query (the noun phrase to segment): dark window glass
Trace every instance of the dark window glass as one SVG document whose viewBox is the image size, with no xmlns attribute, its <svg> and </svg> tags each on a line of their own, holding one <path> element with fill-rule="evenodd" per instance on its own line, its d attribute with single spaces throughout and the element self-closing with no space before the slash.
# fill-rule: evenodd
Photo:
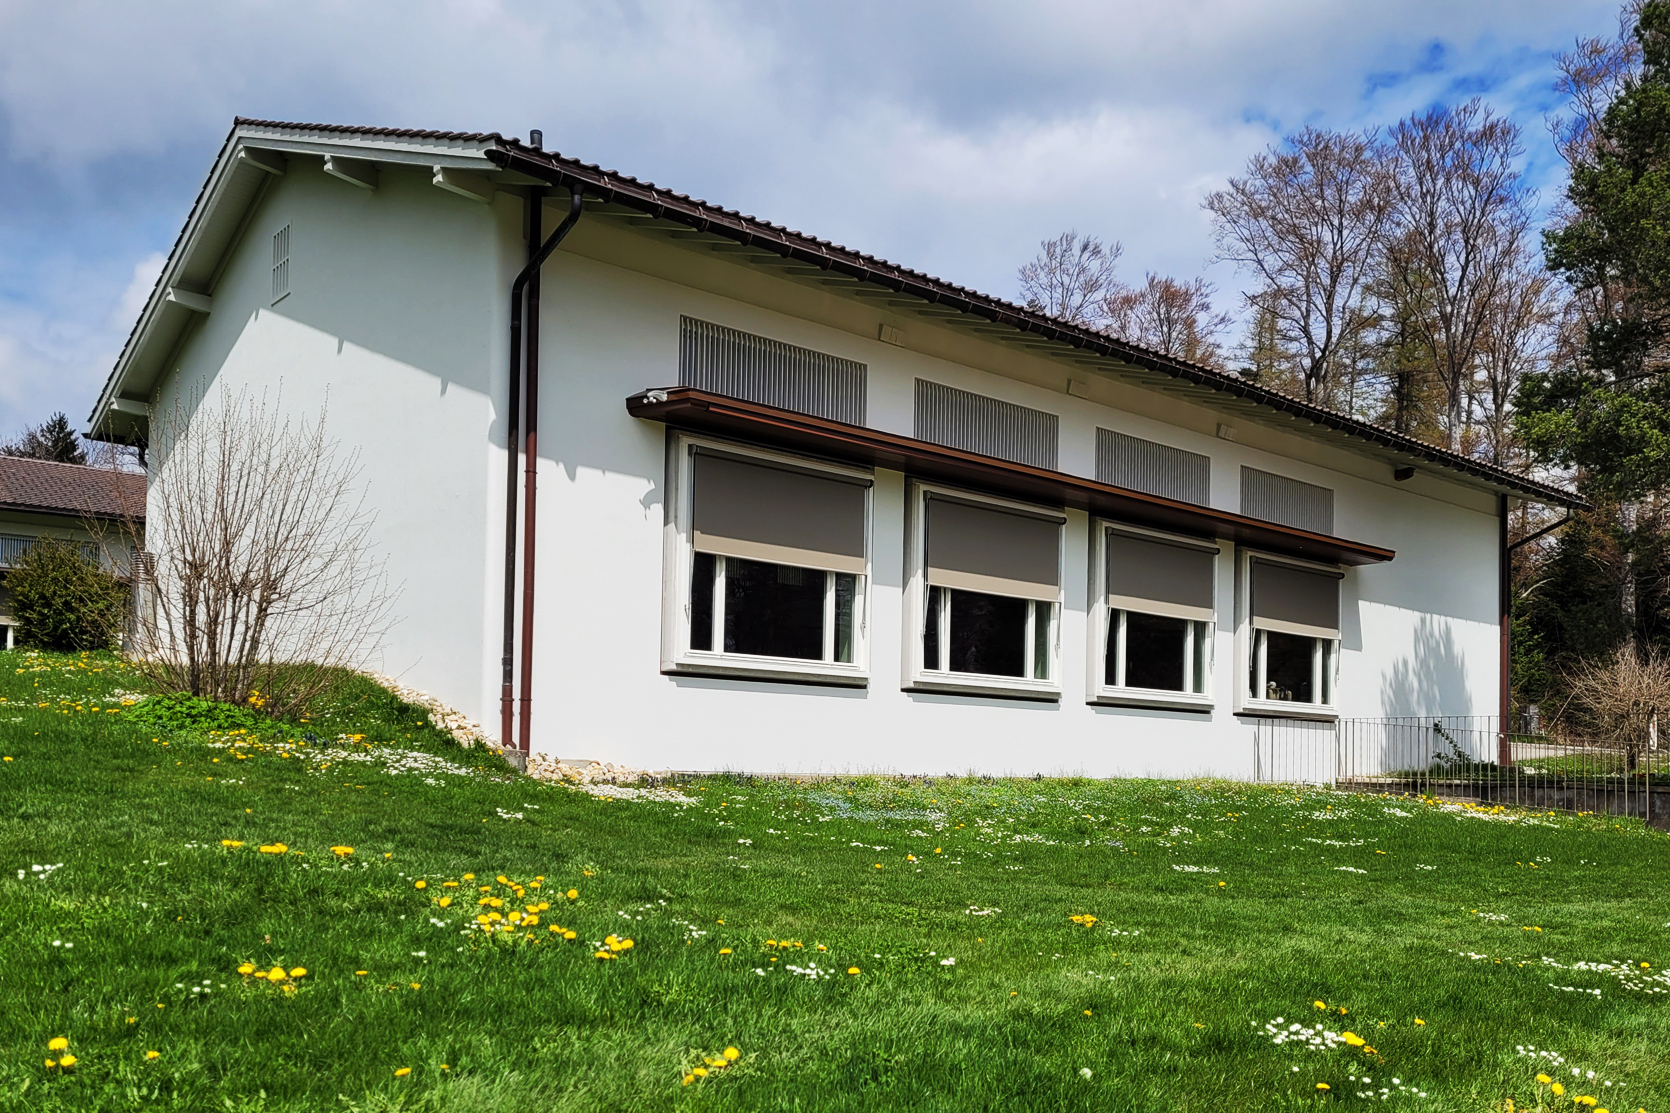
<svg viewBox="0 0 1670 1113">
<path fill-rule="evenodd" d="M 855 617 L 856 575 L 849 573 L 835 573 L 835 632 L 834 661 L 842 663 L 853 663 L 853 628 Z"/>
<path fill-rule="evenodd" d="M 1051 641 L 1051 617 L 1052 605 L 1043 601 L 1033 601 L 1034 614 L 1033 679 L 1049 680 L 1049 672 Z"/>
<path fill-rule="evenodd" d="M 825 572 L 731 557 L 726 560 L 724 644 L 725 652 L 811 660 L 822 660 L 825 583 Z"/>
<path fill-rule="evenodd" d="M 1180 692 L 1184 690 L 1184 666 L 1187 623 L 1185 619 L 1128 612 L 1126 622 L 1126 657 L 1125 668 L 1126 686 Z"/>
<path fill-rule="evenodd" d="M 1110 687 L 1118 686 L 1118 631 L 1121 612 L 1115 609 L 1109 609 L 1108 626 L 1106 636 L 1106 649 L 1104 661 L 1104 684 Z"/>
<path fill-rule="evenodd" d="M 956 590 L 950 590 L 950 634 L 949 671 L 998 676 L 1025 677 L 1026 630 L 1030 600 Z"/>
<path fill-rule="evenodd" d="M 713 646 L 713 583 L 716 572 L 716 559 L 713 554 L 698 552 L 694 554 L 690 605 L 691 637 L 692 650 L 710 651 Z"/>
<path fill-rule="evenodd" d="M 942 667 L 941 660 L 939 631 L 941 607 L 945 589 L 937 587 L 929 587 L 924 628 L 924 668 L 939 671 Z"/>
<path fill-rule="evenodd" d="M 1266 653 L 1265 666 L 1266 686 L 1265 699 L 1306 703 L 1316 702 L 1312 688 L 1313 670 L 1313 654 L 1317 639 L 1305 636 L 1265 631 Z"/>
</svg>

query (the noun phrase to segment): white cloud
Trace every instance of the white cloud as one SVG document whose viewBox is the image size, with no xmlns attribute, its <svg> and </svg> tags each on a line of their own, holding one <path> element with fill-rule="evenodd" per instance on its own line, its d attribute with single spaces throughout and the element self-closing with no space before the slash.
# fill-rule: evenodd
<svg viewBox="0 0 1670 1113">
<path fill-rule="evenodd" d="M 27 241 L 26 282 L 0 285 L 0 332 L 14 361 L 0 366 L 0 426 L 35 416 L 11 411 L 32 393 L 4 380 L 41 372 L 16 353 L 33 351 L 67 372 L 39 392 L 53 406 L 84 414 L 233 115 L 521 133 L 542 126 L 548 146 L 1000 295 L 1013 293 L 1014 272 L 1044 238 L 1068 227 L 1125 242 L 1124 272 L 1206 273 L 1232 292 L 1235 275 L 1205 266 L 1212 244 L 1198 201 L 1259 148 L 1305 122 L 1344 127 L 1387 122 L 1421 105 L 1481 90 L 1523 126 L 1547 195 L 1556 182 L 1540 119 L 1551 103 L 1549 55 L 1580 34 L 1611 32 L 1620 0 L 1420 0 L 1373 5 L 1321 0 L 1034 1 L 786 5 L 758 0 L 620 0 L 612 5 L 520 0 L 251 0 L 232 5 L 176 0 L 117 6 L 95 0 L 0 0 L 0 188 L 58 212 L 62 235 L 9 237 L 9 222 L 37 221 L 28 204 L 0 206 L 0 253 Z M 110 245 L 96 231 L 114 222 L 130 232 Z"/>
<path fill-rule="evenodd" d="M 112 330 L 130 330 L 148 300 L 167 261 L 167 254 L 157 251 L 149 254 L 134 264 L 131 280 L 121 295 L 108 323 Z"/>
</svg>

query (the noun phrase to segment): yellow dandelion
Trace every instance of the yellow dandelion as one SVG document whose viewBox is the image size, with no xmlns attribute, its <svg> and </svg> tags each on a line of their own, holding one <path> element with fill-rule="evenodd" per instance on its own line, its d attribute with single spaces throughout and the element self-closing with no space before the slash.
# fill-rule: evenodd
<svg viewBox="0 0 1670 1113">
<path fill-rule="evenodd" d="M 160 1057 L 160 1052 L 155 1050 L 148 1050 L 145 1054 L 145 1058 L 148 1060 L 153 1060 Z"/>
<path fill-rule="evenodd" d="M 684 1074 L 681 1084 L 687 1086 L 693 1082 L 695 1078 L 695 1074 Z"/>
<path fill-rule="evenodd" d="M 1331 1086 L 1326 1083 L 1316 1083 L 1315 1088 L 1319 1091 L 1327 1091 L 1331 1090 Z"/>
<path fill-rule="evenodd" d="M 68 1042 L 67 1037 L 55 1037 L 50 1040 L 47 1046 L 49 1051 L 58 1051 L 68 1048 Z"/>
<path fill-rule="evenodd" d="M 462 880 L 469 881 L 475 879 L 475 875 L 472 873 L 466 873 L 462 875 Z"/>
<path fill-rule="evenodd" d="M 255 967 L 251 964 L 246 962 L 237 966 L 237 972 L 241 975 L 249 975 L 255 972 Z"/>
<path fill-rule="evenodd" d="M 397 1077 L 405 1077 L 411 1073 L 411 1068 L 407 1067 L 403 1067 L 395 1070 L 394 1075 Z"/>
<path fill-rule="evenodd" d="M 269 980 L 276 981 L 283 980 L 285 976 L 283 968 L 276 965 L 269 970 L 267 976 Z"/>
<path fill-rule="evenodd" d="M 354 854 L 354 848 L 347 846 L 330 846 L 331 852 L 339 857 L 345 857 Z"/>
<path fill-rule="evenodd" d="M 427 887 L 427 882 L 421 879 L 415 882 L 415 888 L 420 890 Z"/>
<path fill-rule="evenodd" d="M 58 1059 L 58 1066 L 61 1068 L 69 1068 L 75 1065 L 78 1060 L 73 1054 L 65 1054 Z"/>
<path fill-rule="evenodd" d="M 695 1067 L 691 1073 L 698 1077 L 705 1077 L 708 1072 L 705 1067 Z"/>
<path fill-rule="evenodd" d="M 437 902 L 440 908 L 444 908 L 449 907 L 451 902 L 451 897 L 442 896 Z"/>
<path fill-rule="evenodd" d="M 290 977 L 295 978 L 300 978 L 306 976 L 308 972 L 306 968 L 298 966 L 294 968 L 290 971 Z"/>
<path fill-rule="evenodd" d="M 1545 1085 L 1552 1082 L 1552 1078 L 1545 1073 L 1540 1073 L 1535 1076 L 1535 1081 Z"/>
<path fill-rule="evenodd" d="M 1564 1086 L 1558 1082 L 1553 1082 L 1551 1088 L 1552 1093 L 1556 1096 L 1561 1096 L 1564 1092 Z"/>
<path fill-rule="evenodd" d="M 220 844 L 224 847 L 233 848 L 239 848 L 245 844 L 241 841 L 229 839 L 222 839 Z"/>
<path fill-rule="evenodd" d="M 1427 1023 L 1422 1019 L 1418 1017 L 1414 1019 L 1414 1024 L 1418 1026 L 1423 1026 Z"/>
<path fill-rule="evenodd" d="M 577 889 L 569 889 L 566 894 L 567 899 L 572 900 L 576 900 L 579 895 Z"/>
<path fill-rule="evenodd" d="M 358 970 L 354 972 L 356 976 L 366 976 L 369 972 L 365 970 Z"/>
<path fill-rule="evenodd" d="M 847 970 L 848 975 L 856 975 L 860 974 L 860 969 L 856 966 L 852 966 Z"/>
<path fill-rule="evenodd" d="M 724 1049 L 723 1054 L 724 1058 L 729 1061 L 736 1061 L 740 1056 L 740 1050 L 733 1046 L 729 1046 Z"/>
<path fill-rule="evenodd" d="M 720 955 L 728 955 L 733 953 L 732 948 L 721 948 L 719 952 Z"/>
</svg>

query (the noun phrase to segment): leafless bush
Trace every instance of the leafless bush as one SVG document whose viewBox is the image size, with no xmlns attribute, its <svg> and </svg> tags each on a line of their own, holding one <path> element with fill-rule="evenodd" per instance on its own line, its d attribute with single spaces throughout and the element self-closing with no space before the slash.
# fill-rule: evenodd
<svg viewBox="0 0 1670 1113">
<path fill-rule="evenodd" d="M 1581 662 L 1568 671 L 1566 677 L 1571 702 L 1562 717 L 1599 738 L 1621 745 L 1626 751 L 1628 768 L 1634 770 L 1661 716 L 1670 715 L 1670 659 L 1653 647 L 1640 648 L 1632 642 L 1620 646 L 1611 657 Z"/>
<path fill-rule="evenodd" d="M 1229 313 L 1214 312 L 1212 304 L 1213 286 L 1203 279 L 1178 280 L 1149 273 L 1142 286 L 1117 285 L 1104 299 L 1104 313 L 1109 322 L 1109 331 L 1118 337 L 1168 355 L 1201 364 L 1216 365 L 1222 360 L 1218 339 L 1233 322 Z"/>
<path fill-rule="evenodd" d="M 365 506 L 357 451 L 346 451 L 326 433 L 326 411 L 291 419 L 278 403 L 222 389 L 217 399 L 190 398 L 151 419 L 152 480 L 144 534 L 135 659 L 138 673 L 156 687 L 259 708 L 274 716 L 304 711 L 347 669 L 364 668 L 389 629 L 394 594 L 370 540 L 375 517 Z"/>
</svg>

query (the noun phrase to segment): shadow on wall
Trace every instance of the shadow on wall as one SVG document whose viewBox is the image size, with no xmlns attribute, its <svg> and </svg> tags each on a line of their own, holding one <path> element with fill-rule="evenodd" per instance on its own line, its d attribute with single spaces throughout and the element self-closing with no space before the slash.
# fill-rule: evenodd
<svg viewBox="0 0 1670 1113">
<path fill-rule="evenodd" d="M 1463 715 L 1473 713 L 1466 661 L 1458 649 L 1451 628 L 1429 615 L 1422 615 L 1416 624 L 1412 656 L 1397 660 L 1381 683 L 1381 713 L 1385 716 L 1430 715 Z"/>
</svg>

